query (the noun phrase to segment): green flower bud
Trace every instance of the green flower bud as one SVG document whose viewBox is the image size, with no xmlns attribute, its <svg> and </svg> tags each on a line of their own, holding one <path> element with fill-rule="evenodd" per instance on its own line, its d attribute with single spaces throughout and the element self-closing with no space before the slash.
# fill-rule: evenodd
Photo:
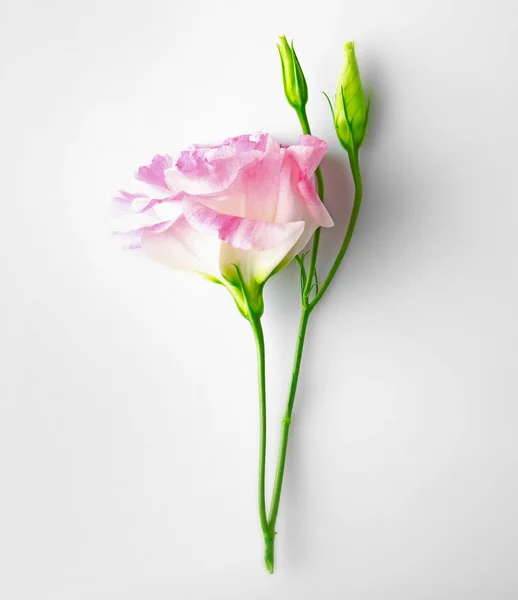
<svg viewBox="0 0 518 600">
<path fill-rule="evenodd" d="M 277 45 L 281 60 L 284 90 L 289 104 L 297 111 L 303 110 L 308 100 L 308 93 L 306 81 L 295 51 L 293 44 L 289 45 L 285 36 L 279 38 L 280 43 Z"/>
<path fill-rule="evenodd" d="M 336 90 L 334 114 L 336 132 L 342 146 L 349 152 L 358 150 L 362 144 L 366 133 L 369 111 L 369 103 L 365 97 L 361 82 L 360 74 L 354 50 L 354 42 L 346 42 L 344 47 L 345 51 L 344 62 Z"/>
</svg>

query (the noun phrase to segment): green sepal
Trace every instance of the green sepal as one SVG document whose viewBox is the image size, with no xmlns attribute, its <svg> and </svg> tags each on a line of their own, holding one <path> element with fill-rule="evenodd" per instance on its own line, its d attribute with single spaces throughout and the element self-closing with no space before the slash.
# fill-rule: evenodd
<svg viewBox="0 0 518 600">
<path fill-rule="evenodd" d="M 205 279 L 213 283 L 220 285 L 224 285 L 222 281 L 213 276 L 203 272 L 199 271 L 197 273 Z"/>
<path fill-rule="evenodd" d="M 249 320 L 253 317 L 260 318 L 264 312 L 264 305 L 263 290 L 265 282 L 259 283 L 255 281 L 246 282 L 243 277 L 238 265 L 233 264 L 235 271 L 234 277 L 230 272 L 225 274 L 225 280 L 224 284 L 231 294 L 239 311 L 243 317 Z"/>
<path fill-rule="evenodd" d="M 367 101 L 367 105 L 366 109 L 364 125 L 362 130 L 361 137 L 360 145 L 363 144 L 364 139 L 365 139 L 368 127 L 368 125 L 370 113 L 371 102 L 372 92 L 373 91 L 369 90 Z"/>
</svg>

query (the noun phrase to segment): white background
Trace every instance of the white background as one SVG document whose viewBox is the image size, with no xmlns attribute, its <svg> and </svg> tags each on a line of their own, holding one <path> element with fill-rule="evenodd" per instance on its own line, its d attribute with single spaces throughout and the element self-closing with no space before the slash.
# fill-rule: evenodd
<svg viewBox="0 0 518 600">
<path fill-rule="evenodd" d="M 261 599 L 442 600 L 507 600 L 518 598 L 518 501 L 517 266 L 518 11 L 512 1 L 265 0 L 261 1 L 4 1 L 1 23 L 1 232 L 0 596 L 6 600 L 257 600 Z M 250 330 L 222 288 L 168 271 L 138 255 L 119 251 L 107 232 L 106 215 L 110 195 L 131 183 L 134 170 L 158 152 L 174 152 L 193 142 L 216 142 L 229 136 L 263 129 L 287 143 L 298 139 L 298 122 L 283 97 L 275 38 L 284 33 L 294 39 L 310 86 L 309 116 L 315 133 L 331 142 L 323 167 L 335 229 L 325 236 L 321 270 L 329 266 L 347 220 L 352 190 L 346 161 L 337 144 L 321 89 L 333 93 L 342 58 L 342 42 L 355 38 L 365 85 L 373 91 L 372 125 L 362 155 L 366 195 L 357 231 L 342 269 L 311 321 L 296 407 L 278 529 L 276 574 L 266 574 L 256 504 L 258 420 L 254 345 Z M 271 462 L 288 385 L 298 314 L 297 270 L 294 264 L 267 285 L 265 325 L 268 348 Z"/>
</svg>

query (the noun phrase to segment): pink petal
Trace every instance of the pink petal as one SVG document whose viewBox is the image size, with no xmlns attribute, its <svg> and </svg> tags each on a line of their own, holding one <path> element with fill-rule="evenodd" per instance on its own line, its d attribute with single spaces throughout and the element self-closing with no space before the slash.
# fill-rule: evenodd
<svg viewBox="0 0 518 600">
<path fill-rule="evenodd" d="M 115 196 L 112 200 L 112 211 L 127 211 L 133 213 L 140 213 L 150 208 L 157 203 L 160 202 L 160 199 L 150 198 L 147 194 L 139 193 L 133 194 L 120 189 L 118 196 Z"/>
<path fill-rule="evenodd" d="M 240 211 L 234 214 L 253 220 L 264 221 L 275 221 L 277 206 L 284 192 L 281 188 L 281 175 L 284 159 L 283 153 L 267 153 L 260 159 L 242 169 L 234 184 L 228 189 L 228 193 L 241 199 Z"/>
<path fill-rule="evenodd" d="M 155 155 L 150 165 L 140 167 L 136 174 L 136 179 L 158 187 L 162 189 L 168 189 L 165 178 L 165 171 L 173 166 L 173 159 L 168 155 Z"/>
<path fill-rule="evenodd" d="M 191 226 L 201 232 L 210 232 L 217 233 L 219 239 L 233 247 L 245 250 L 268 250 L 279 246 L 289 237 L 296 233 L 300 236 L 304 228 L 304 222 L 276 223 L 245 219 L 244 218 L 220 213 L 197 202 L 191 201 L 184 201 L 184 215 Z"/>
<path fill-rule="evenodd" d="M 297 186 L 298 191 L 305 202 L 307 210 L 313 219 L 319 226 L 326 227 L 331 227 L 335 224 L 332 219 L 317 193 L 313 181 L 306 179 L 302 179 Z"/>
<path fill-rule="evenodd" d="M 168 221 L 148 226 L 144 226 L 138 229 L 134 229 L 126 231 L 116 232 L 113 233 L 114 238 L 118 241 L 121 247 L 126 250 L 142 249 L 142 243 L 143 235 L 147 232 L 160 233 L 166 230 L 172 226 L 174 222 L 172 221 Z"/>
<path fill-rule="evenodd" d="M 239 280 L 235 267 L 237 266 L 244 281 L 249 285 L 259 285 L 268 279 L 274 270 L 289 263 L 298 251 L 296 250 L 308 224 L 304 225 L 301 221 L 297 228 L 293 228 L 291 232 L 286 235 L 280 244 L 267 250 L 261 251 L 253 249 L 247 250 L 234 247 L 226 243 L 221 244 L 220 266 L 221 272 L 229 281 L 239 284 Z"/>
<path fill-rule="evenodd" d="M 240 152 L 256 151 L 265 152 L 272 139 L 269 134 L 261 133 L 255 134 L 248 134 L 226 139 L 223 144 L 228 145 L 236 149 Z"/>
<path fill-rule="evenodd" d="M 299 145 L 295 145 L 291 146 L 286 150 L 289 155 L 293 157 L 302 173 L 306 177 L 311 177 L 320 163 L 325 154 L 328 146 L 326 142 L 312 135 L 302 135 L 299 141 Z"/>
<path fill-rule="evenodd" d="M 232 184 L 243 169 L 268 155 L 279 154 L 280 150 L 279 144 L 267 134 L 258 134 L 254 135 L 244 135 L 227 139 L 221 145 L 211 146 L 193 145 L 188 150 L 181 153 L 177 161 L 166 172 L 165 177 L 168 187 L 173 190 L 182 191 L 194 195 L 219 193 L 225 190 Z"/>
<path fill-rule="evenodd" d="M 111 231 L 125 249 L 131 249 L 140 248 L 142 233 L 147 230 L 158 232 L 165 230 L 181 216 L 182 211 L 181 196 L 174 196 L 164 199 L 154 199 L 142 194 L 131 194 L 122 190 L 113 200 L 109 219 Z"/>
<path fill-rule="evenodd" d="M 142 247 L 148 256 L 167 267 L 177 270 L 184 270 L 193 271 L 217 278 L 221 277 L 218 264 L 221 244 L 216 236 L 203 234 L 191 227 L 183 215 L 177 221 L 164 231 L 158 232 L 149 230 L 142 232 Z"/>
<path fill-rule="evenodd" d="M 243 168 L 262 157 L 263 153 L 256 150 L 241 153 L 229 145 L 215 148 L 193 149 L 181 153 L 180 157 L 174 166 L 166 172 L 165 176 L 168 187 L 173 190 L 183 191 L 189 194 L 200 195 L 219 193 L 226 190 L 235 180 Z"/>
</svg>

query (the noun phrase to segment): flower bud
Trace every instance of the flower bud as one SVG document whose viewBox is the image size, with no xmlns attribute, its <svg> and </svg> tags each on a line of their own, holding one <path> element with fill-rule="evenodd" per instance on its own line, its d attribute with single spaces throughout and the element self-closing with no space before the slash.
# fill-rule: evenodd
<svg viewBox="0 0 518 600">
<path fill-rule="evenodd" d="M 342 146 L 349 152 L 358 150 L 362 144 L 366 133 L 369 110 L 369 103 L 365 97 L 361 82 L 360 74 L 354 50 L 354 42 L 346 42 L 344 47 L 345 53 L 344 62 L 336 90 L 334 114 L 336 132 Z"/>
<path fill-rule="evenodd" d="M 277 45 L 281 60 L 283 79 L 284 91 L 289 104 L 297 111 L 303 110 L 308 100 L 308 93 L 306 81 L 295 51 L 293 44 L 289 45 L 285 36 L 279 38 L 280 43 Z"/>
</svg>

